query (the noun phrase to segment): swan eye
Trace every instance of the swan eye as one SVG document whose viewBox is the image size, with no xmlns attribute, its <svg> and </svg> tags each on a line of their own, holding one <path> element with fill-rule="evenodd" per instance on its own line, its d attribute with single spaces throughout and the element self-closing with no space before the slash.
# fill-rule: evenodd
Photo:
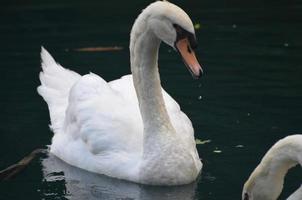
<svg viewBox="0 0 302 200">
<path fill-rule="evenodd" d="M 183 28 L 176 24 L 173 24 L 173 26 L 175 29 L 177 36 L 177 40 L 184 39 L 186 36 L 186 32 Z"/>
<path fill-rule="evenodd" d="M 180 26 L 176 24 L 173 24 L 173 26 L 175 29 L 177 35 L 175 43 L 182 39 L 187 38 L 190 44 L 190 50 L 189 52 L 189 48 L 188 51 L 189 53 L 192 49 L 193 50 L 197 48 L 197 43 L 196 38 L 194 34 L 188 31 L 187 31 Z"/>
<path fill-rule="evenodd" d="M 183 30 L 179 25 L 175 24 L 173 24 L 174 29 L 175 28 L 177 35 L 178 36 L 183 36 L 184 34 L 183 35 Z"/>
<path fill-rule="evenodd" d="M 187 46 L 187 51 L 190 53 L 192 53 L 191 47 L 188 45 Z"/>
<path fill-rule="evenodd" d="M 245 193 L 244 196 L 244 200 L 249 200 L 249 196 L 248 193 Z"/>
</svg>

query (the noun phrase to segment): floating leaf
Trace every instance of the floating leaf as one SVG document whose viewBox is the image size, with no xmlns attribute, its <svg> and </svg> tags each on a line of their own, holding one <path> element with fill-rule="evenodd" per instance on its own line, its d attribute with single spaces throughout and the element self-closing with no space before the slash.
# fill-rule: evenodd
<svg viewBox="0 0 302 200">
<path fill-rule="evenodd" d="M 201 144 L 202 145 L 208 143 L 212 142 L 210 141 L 212 140 L 206 140 L 196 139 L 195 141 L 197 145 Z"/>
<path fill-rule="evenodd" d="M 195 29 L 197 30 L 201 28 L 201 24 L 200 23 L 196 23 L 194 26 Z"/>
<path fill-rule="evenodd" d="M 213 152 L 218 154 L 223 152 L 220 150 L 219 150 L 216 146 L 215 149 Z"/>
<path fill-rule="evenodd" d="M 222 151 L 217 149 L 212 152 L 216 153 L 222 153 Z"/>
</svg>

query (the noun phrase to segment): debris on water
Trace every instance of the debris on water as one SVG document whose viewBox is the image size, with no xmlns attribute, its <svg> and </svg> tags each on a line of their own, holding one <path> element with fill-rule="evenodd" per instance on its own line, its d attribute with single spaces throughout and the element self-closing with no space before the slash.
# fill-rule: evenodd
<svg viewBox="0 0 302 200">
<path fill-rule="evenodd" d="M 202 86 L 201 82 L 198 86 L 200 88 Z"/>
<path fill-rule="evenodd" d="M 79 48 L 73 49 L 74 51 L 85 52 L 98 52 L 113 51 L 119 51 L 123 49 L 123 47 L 117 46 L 114 46 L 110 47 L 91 47 Z"/>
<path fill-rule="evenodd" d="M 199 30 L 201 28 L 201 24 L 200 23 L 196 23 L 194 26 L 195 30 Z"/>
<path fill-rule="evenodd" d="M 284 46 L 287 47 L 289 46 L 289 43 L 284 43 Z"/>
<path fill-rule="evenodd" d="M 239 148 L 243 148 L 245 146 L 243 145 L 237 145 L 234 147 Z"/>
<path fill-rule="evenodd" d="M 212 152 L 219 154 L 223 152 L 216 147 L 214 151 Z"/>
<path fill-rule="evenodd" d="M 216 177 L 211 175 L 211 174 L 208 173 L 204 175 L 204 178 L 207 180 L 211 181 L 215 181 L 217 178 Z"/>
<path fill-rule="evenodd" d="M 251 114 L 252 113 L 247 113 L 247 116 L 250 116 Z"/>
<path fill-rule="evenodd" d="M 33 160 L 35 158 L 40 154 L 43 153 L 45 154 L 47 152 L 46 149 L 36 149 L 33 151 L 18 162 L 10 166 L 5 169 L 0 171 L 0 181 L 3 181 L 10 180 L 26 168 Z"/>
<path fill-rule="evenodd" d="M 199 95 L 198 100 L 201 100 L 202 98 L 202 96 L 200 96 Z"/>
<path fill-rule="evenodd" d="M 201 145 L 200 144 L 202 145 L 208 143 L 209 143 L 212 141 L 208 139 L 209 140 L 205 140 L 197 139 L 195 141 L 197 145 Z"/>
<path fill-rule="evenodd" d="M 237 26 L 238 25 L 234 24 L 233 23 L 232 28 L 236 29 L 234 28 L 237 28 Z"/>
</svg>

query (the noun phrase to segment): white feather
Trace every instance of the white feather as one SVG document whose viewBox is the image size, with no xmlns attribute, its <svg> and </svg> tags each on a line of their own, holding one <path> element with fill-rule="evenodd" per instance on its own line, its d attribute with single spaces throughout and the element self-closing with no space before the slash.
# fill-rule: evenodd
<svg viewBox="0 0 302 200">
<path fill-rule="evenodd" d="M 41 46 L 41 61 L 42 71 L 39 76 L 41 84 L 37 89 L 38 92 L 44 99 L 47 102 L 49 110 L 51 122 L 51 127 L 55 133 L 62 129 L 63 124 L 65 117 L 65 113 L 68 103 L 68 98 L 70 89 L 81 76 L 74 72 L 64 68 L 57 63 L 55 61 L 49 53 Z"/>
</svg>

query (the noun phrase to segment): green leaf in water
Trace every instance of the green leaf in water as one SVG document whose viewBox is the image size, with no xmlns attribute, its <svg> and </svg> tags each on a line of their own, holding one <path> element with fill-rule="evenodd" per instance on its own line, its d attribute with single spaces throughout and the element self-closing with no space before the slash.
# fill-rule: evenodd
<svg viewBox="0 0 302 200">
<path fill-rule="evenodd" d="M 201 145 L 200 144 L 202 145 L 208 143 L 212 142 L 210 141 L 212 140 L 206 140 L 196 139 L 195 141 L 197 145 Z"/>
<path fill-rule="evenodd" d="M 194 24 L 194 26 L 195 30 L 199 30 L 201 28 L 201 24 L 199 23 L 198 23 Z"/>
</svg>

